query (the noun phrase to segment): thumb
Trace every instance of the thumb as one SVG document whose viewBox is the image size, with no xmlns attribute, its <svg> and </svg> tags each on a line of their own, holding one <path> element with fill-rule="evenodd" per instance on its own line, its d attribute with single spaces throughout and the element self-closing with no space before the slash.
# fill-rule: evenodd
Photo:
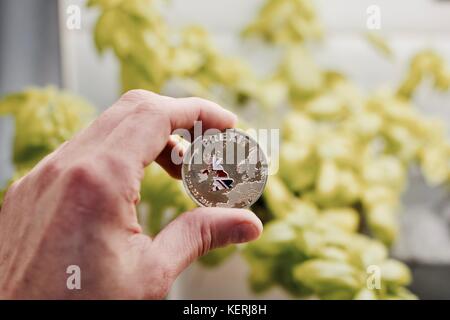
<svg viewBox="0 0 450 320">
<path fill-rule="evenodd" d="M 212 249 L 234 243 L 240 243 L 250 241 L 259 237 L 263 228 L 261 221 L 250 211 L 242 209 L 218 208 L 198 208 L 185 213 L 173 221 L 160 232 L 153 241 L 153 245 L 161 262 L 168 268 L 175 277 L 197 258 L 205 254 Z"/>
</svg>

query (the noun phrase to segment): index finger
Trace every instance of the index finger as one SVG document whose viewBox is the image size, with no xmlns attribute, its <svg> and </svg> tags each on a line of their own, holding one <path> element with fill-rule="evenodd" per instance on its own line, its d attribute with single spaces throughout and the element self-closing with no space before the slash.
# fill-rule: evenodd
<svg viewBox="0 0 450 320">
<path fill-rule="evenodd" d="M 167 109 L 171 122 L 171 131 L 179 128 L 190 129 L 192 128 L 195 121 L 201 121 L 204 130 L 214 128 L 222 131 L 225 129 L 234 127 L 237 122 L 237 116 L 233 113 L 225 109 L 216 103 L 205 99 L 194 97 L 190 97 L 188 98 L 183 98 L 173 99 Z"/>
<path fill-rule="evenodd" d="M 170 135 L 174 130 L 179 128 L 190 129 L 194 126 L 195 121 L 201 121 L 204 130 L 214 128 L 222 130 L 236 126 L 237 118 L 234 114 L 215 103 L 201 98 L 173 98 L 152 94 L 147 96 L 143 94 L 142 99 L 129 113 L 110 134 L 105 141 L 105 147 L 109 150 L 113 150 L 126 153 L 126 158 L 144 167 L 151 163 L 162 152 L 168 141 Z"/>
</svg>

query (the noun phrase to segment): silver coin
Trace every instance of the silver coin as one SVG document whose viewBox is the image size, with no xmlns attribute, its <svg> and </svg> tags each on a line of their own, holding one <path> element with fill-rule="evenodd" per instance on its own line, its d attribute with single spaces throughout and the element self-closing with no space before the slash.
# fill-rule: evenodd
<svg viewBox="0 0 450 320">
<path fill-rule="evenodd" d="M 211 207 L 245 208 L 255 203 L 261 195 L 267 182 L 268 170 L 267 158 L 258 143 L 246 133 L 237 129 L 229 129 L 224 132 L 201 136 L 194 140 L 184 156 L 182 170 L 182 179 L 186 190 L 193 200 L 200 206 Z"/>
</svg>

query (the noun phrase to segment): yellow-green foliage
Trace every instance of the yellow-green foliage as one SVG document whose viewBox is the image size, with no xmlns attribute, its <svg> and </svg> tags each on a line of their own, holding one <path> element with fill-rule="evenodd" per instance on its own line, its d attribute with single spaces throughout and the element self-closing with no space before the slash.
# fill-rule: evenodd
<svg viewBox="0 0 450 320">
<path fill-rule="evenodd" d="M 387 247 L 379 241 L 357 233 L 360 220 L 358 212 L 350 207 L 337 207 L 321 209 L 312 201 L 299 199 L 287 189 L 279 178 L 274 176 L 270 178 L 266 191 L 265 200 L 272 211 L 284 210 L 282 215 L 266 225 L 262 238 L 244 247 L 243 253 L 250 266 L 250 284 L 256 292 L 264 291 L 275 285 L 280 285 L 291 294 L 298 297 L 307 297 L 313 295 L 326 299 L 346 299 L 357 298 L 374 299 L 397 298 L 414 298 L 403 287 L 410 282 L 411 276 L 407 267 L 399 261 L 388 259 Z M 368 267 L 374 265 L 380 267 L 381 281 L 381 290 L 371 290 L 365 293 L 368 277 Z"/>
<path fill-rule="evenodd" d="M 243 36 L 257 36 L 270 43 L 278 43 L 283 44 L 300 43 L 306 40 L 313 39 L 317 39 L 321 38 L 323 32 L 322 27 L 316 16 L 315 9 L 311 1 L 299 0 L 268 0 L 262 7 L 256 19 L 247 26 L 243 32 Z"/>
<path fill-rule="evenodd" d="M 239 59 L 224 56 L 213 44 L 206 30 L 199 26 L 188 26 L 179 31 L 170 29 L 160 15 L 157 6 L 158 1 L 152 0 L 121 0 L 117 1 L 89 0 L 89 6 L 100 8 L 100 14 L 95 29 L 95 41 L 97 49 L 101 53 L 107 49 L 113 49 L 115 54 L 120 61 L 122 86 L 123 91 L 135 88 L 141 88 L 159 92 L 164 89 L 167 82 L 175 79 L 182 83 L 183 88 L 193 94 L 205 96 L 210 96 L 213 92 L 224 100 L 234 103 L 242 104 L 253 98 L 264 105 L 272 104 L 283 91 L 276 79 L 258 79 L 246 63 Z"/>
<path fill-rule="evenodd" d="M 16 129 L 15 132 L 13 158 L 15 167 L 19 170 L 31 167 L 44 156 L 49 153 L 62 143 L 70 138 L 73 134 L 86 125 L 89 120 L 94 116 L 93 108 L 82 99 L 64 92 L 60 92 L 51 86 L 45 89 L 31 88 L 22 92 L 8 95 L 0 101 L 0 116 L 10 115 L 14 117 Z"/>
<path fill-rule="evenodd" d="M 421 81 L 427 78 L 432 78 L 434 87 L 438 90 L 448 90 L 450 87 L 450 68 L 446 62 L 436 53 L 430 50 L 424 50 L 416 55 L 412 60 L 409 71 L 400 87 L 398 89 L 398 94 L 406 98 L 410 98 Z"/>
</svg>

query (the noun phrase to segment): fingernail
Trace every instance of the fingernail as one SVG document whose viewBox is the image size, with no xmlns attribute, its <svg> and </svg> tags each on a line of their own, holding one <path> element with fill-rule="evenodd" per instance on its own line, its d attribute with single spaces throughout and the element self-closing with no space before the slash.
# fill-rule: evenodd
<svg viewBox="0 0 450 320">
<path fill-rule="evenodd" d="M 258 232 L 257 228 L 253 225 L 249 223 L 242 223 L 238 225 L 237 225 L 232 229 L 231 236 L 231 242 L 234 243 L 240 243 L 249 241 L 254 239 L 258 236 Z"/>
</svg>

